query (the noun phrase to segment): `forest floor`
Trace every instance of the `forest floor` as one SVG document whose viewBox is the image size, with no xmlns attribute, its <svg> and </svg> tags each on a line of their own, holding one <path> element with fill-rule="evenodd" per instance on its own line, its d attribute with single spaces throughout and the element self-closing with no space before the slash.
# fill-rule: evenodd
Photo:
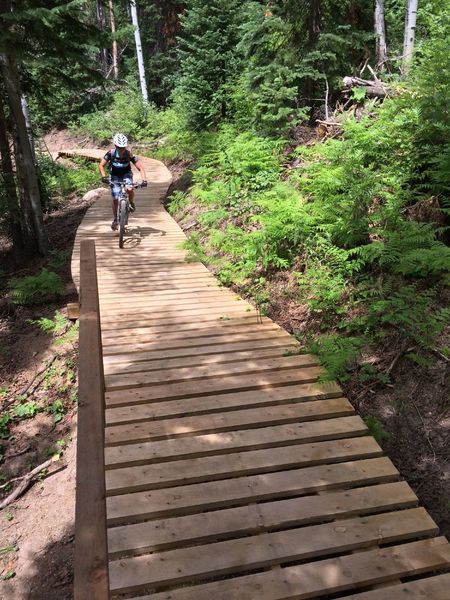
<svg viewBox="0 0 450 600">
<path fill-rule="evenodd" d="M 36 480 L 23 495 L 0 511 L 0 598 L 19 600 L 67 600 L 72 598 L 76 460 L 76 403 L 77 337 L 75 327 L 71 336 L 65 336 L 72 327 L 67 320 L 67 303 L 77 301 L 77 293 L 70 274 L 71 249 L 77 228 L 92 200 L 71 195 L 62 207 L 46 215 L 45 221 L 52 251 L 50 264 L 37 259 L 18 271 L 10 261 L 8 240 L 0 234 L 0 259 L 3 281 L 37 273 L 44 266 L 59 274 L 65 286 L 62 297 L 49 299 L 45 304 L 26 306 L 7 305 L 0 313 L 0 503 L 14 490 L 18 482 L 7 483 L 54 457 L 60 458 L 39 475 Z M 45 140 L 49 152 L 79 146 L 80 140 L 65 132 L 52 132 Z M 53 319 L 58 312 L 66 326 L 57 334 L 47 333 L 32 322 L 42 318 Z M 14 412 L 24 406 L 30 409 L 31 415 L 20 418 Z M 24 389 L 32 382 L 33 393 L 21 401 Z M 9 413 L 15 417 L 8 427 L 2 420 Z M 0 288 L 0 303 L 7 290 Z"/>
<path fill-rule="evenodd" d="M 52 411 L 39 411 L 34 416 L 14 421 L 7 436 L 2 440 L 0 428 L 1 486 L 57 454 L 60 458 L 22 496 L 0 512 L 0 598 L 19 600 L 67 600 L 72 599 L 76 439 L 76 405 L 73 394 L 76 384 L 73 375 L 77 368 L 77 346 L 74 340 L 55 346 L 55 337 L 43 331 L 29 321 L 44 317 L 53 317 L 56 310 L 65 316 L 67 302 L 76 300 L 76 291 L 70 278 L 70 251 L 77 227 L 91 201 L 72 197 L 60 211 L 48 215 L 46 223 L 53 248 L 59 251 L 61 259 L 58 270 L 65 284 L 64 296 L 56 302 L 42 306 L 16 308 L 11 312 L 0 312 L 0 418 L 5 415 L 6 404 L 12 399 L 44 369 L 36 394 L 37 402 L 53 404 L 58 392 L 63 399 L 63 406 L 57 421 Z M 380 348 L 375 360 L 389 370 L 391 384 L 375 387 L 365 387 L 352 379 L 344 389 L 362 416 L 372 415 L 381 422 L 385 436 L 381 443 L 387 454 L 413 488 L 444 534 L 450 537 L 450 464 L 447 450 L 450 440 L 450 376 L 448 359 L 433 355 L 431 368 L 415 366 L 405 359 L 403 349 L 391 339 L 389 347 Z M 318 327 L 317 317 L 313 317 L 306 307 L 289 301 L 284 291 L 294 284 L 288 271 L 273 278 L 269 316 L 290 332 L 297 333 Z M 63 148 L 88 145 L 86 140 L 75 139 L 65 132 L 55 132 L 46 137 L 47 148 L 53 153 Z M 7 278 L 38 272 L 42 264 L 38 261 L 16 273 L 6 260 L 8 249 L 6 240 L 0 236 L 0 262 Z M 186 189 L 190 182 L 185 163 L 168 164 L 174 176 L 174 189 Z M 7 486 L 0 489 L 0 502 L 11 493 Z M 191 213 L 184 224 L 192 223 L 193 217 Z M 450 345 L 448 331 L 443 344 Z M 59 357 L 50 364 L 56 353 Z"/>
</svg>

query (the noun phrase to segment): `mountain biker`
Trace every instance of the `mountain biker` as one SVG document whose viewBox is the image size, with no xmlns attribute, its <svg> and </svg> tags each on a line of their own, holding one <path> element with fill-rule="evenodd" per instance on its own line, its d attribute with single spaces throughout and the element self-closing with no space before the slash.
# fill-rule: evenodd
<svg viewBox="0 0 450 600">
<path fill-rule="evenodd" d="M 140 172 L 142 179 L 142 185 L 144 188 L 147 184 L 145 171 L 143 163 L 127 149 L 128 141 L 126 136 L 121 133 L 116 133 L 113 138 L 115 148 L 107 152 L 104 156 L 99 165 L 102 182 L 113 184 L 111 192 L 113 200 L 112 204 L 113 220 L 111 227 L 114 231 L 119 226 L 116 219 L 117 213 L 117 205 L 120 192 L 120 186 L 116 183 L 124 181 L 127 185 L 127 191 L 129 198 L 131 212 L 135 210 L 134 195 L 134 191 L 132 187 L 133 179 L 131 167 L 132 162 Z M 110 179 L 106 176 L 105 169 L 106 164 L 108 166 L 110 174 Z"/>
</svg>

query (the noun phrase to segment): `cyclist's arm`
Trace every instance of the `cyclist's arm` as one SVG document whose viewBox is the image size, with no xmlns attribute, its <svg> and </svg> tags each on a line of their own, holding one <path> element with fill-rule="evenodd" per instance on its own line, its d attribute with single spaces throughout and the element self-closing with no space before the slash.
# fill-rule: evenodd
<svg viewBox="0 0 450 600">
<path fill-rule="evenodd" d="M 142 162 L 143 161 L 138 160 L 134 163 L 136 167 L 139 170 L 142 180 L 145 181 L 147 180 L 144 166 Z"/>
<path fill-rule="evenodd" d="M 99 164 L 99 170 L 102 177 L 106 177 L 105 167 L 108 162 L 104 157 Z"/>
</svg>

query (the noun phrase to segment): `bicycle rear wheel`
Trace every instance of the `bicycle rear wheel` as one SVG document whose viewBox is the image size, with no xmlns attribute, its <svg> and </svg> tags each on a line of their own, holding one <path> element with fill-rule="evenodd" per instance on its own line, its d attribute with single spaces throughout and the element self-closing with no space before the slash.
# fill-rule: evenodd
<svg viewBox="0 0 450 600">
<path fill-rule="evenodd" d="M 126 201 L 121 199 L 119 206 L 119 247 L 123 249 L 125 228 L 127 221 Z"/>
</svg>

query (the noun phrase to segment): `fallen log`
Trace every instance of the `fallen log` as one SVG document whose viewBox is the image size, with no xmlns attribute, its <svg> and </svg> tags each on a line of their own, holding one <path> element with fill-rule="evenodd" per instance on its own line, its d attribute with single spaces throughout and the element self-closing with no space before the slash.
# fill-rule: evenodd
<svg viewBox="0 0 450 600">
<path fill-rule="evenodd" d="M 357 88 L 364 87 L 366 97 L 373 98 L 384 98 L 393 93 L 393 90 L 379 80 L 367 80 L 356 77 L 347 76 L 343 78 L 343 94 L 349 94 L 353 88 Z"/>
</svg>

